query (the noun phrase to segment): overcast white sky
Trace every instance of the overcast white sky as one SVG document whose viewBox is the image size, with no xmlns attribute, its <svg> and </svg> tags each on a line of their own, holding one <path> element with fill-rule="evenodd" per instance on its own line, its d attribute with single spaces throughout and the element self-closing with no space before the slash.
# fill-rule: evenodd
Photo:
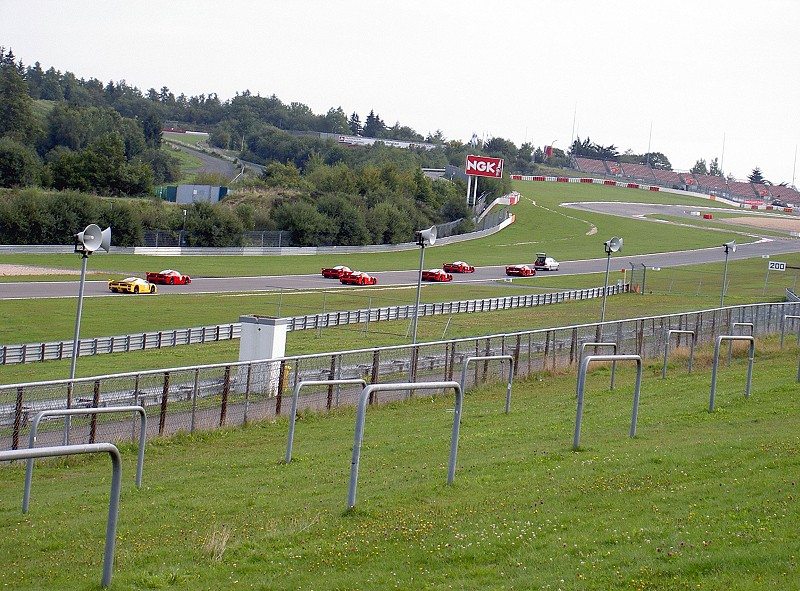
<svg viewBox="0 0 800 591">
<path fill-rule="evenodd" d="M 665 152 L 676 169 L 689 169 L 698 158 L 721 158 L 724 170 L 742 179 L 757 165 L 772 182 L 791 181 L 800 131 L 800 2 L 792 0 L 630 1 L 321 0 L 245 1 L 0 0 L 0 44 L 12 49 L 19 60 L 106 81 L 123 79 L 143 90 L 167 86 L 177 95 L 215 92 L 225 101 L 244 89 L 306 104 L 319 114 L 337 105 L 364 118 L 372 108 L 390 125 L 398 121 L 424 134 L 441 129 L 447 138 L 468 141 L 473 133 L 541 144 L 569 147 L 576 112 L 575 135 L 641 153 L 646 151 L 652 123 L 651 150 Z"/>
</svg>

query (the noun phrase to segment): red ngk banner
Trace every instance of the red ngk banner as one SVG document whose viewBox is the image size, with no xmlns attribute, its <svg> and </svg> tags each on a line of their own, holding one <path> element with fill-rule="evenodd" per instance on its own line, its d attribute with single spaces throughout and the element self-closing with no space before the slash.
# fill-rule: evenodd
<svg viewBox="0 0 800 591">
<path fill-rule="evenodd" d="M 503 169 L 503 158 L 488 157 L 473 155 L 468 155 L 466 161 L 466 175 L 479 176 L 497 178 L 501 178 Z"/>
</svg>

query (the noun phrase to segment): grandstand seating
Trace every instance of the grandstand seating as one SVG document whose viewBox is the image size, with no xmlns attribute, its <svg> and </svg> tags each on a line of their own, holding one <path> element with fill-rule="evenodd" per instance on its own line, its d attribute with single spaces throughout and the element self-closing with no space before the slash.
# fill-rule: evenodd
<svg viewBox="0 0 800 591">
<path fill-rule="evenodd" d="M 800 192 L 787 186 L 771 185 L 773 186 L 765 186 L 768 191 L 768 194 L 774 199 L 779 199 L 785 202 L 800 205 Z M 760 189 L 762 186 L 758 186 Z"/>
<path fill-rule="evenodd" d="M 605 175 L 609 174 L 609 170 L 606 167 L 605 161 L 580 157 L 575 157 L 575 162 L 577 167 L 580 171 L 585 172 Z"/>
<path fill-rule="evenodd" d="M 728 183 L 728 190 L 733 195 L 749 199 L 759 196 L 751 183 L 747 182 L 732 181 Z"/>
<path fill-rule="evenodd" d="M 646 183 L 658 184 L 669 187 L 682 186 L 689 190 L 695 190 L 730 197 L 740 201 L 760 198 L 767 199 L 779 199 L 785 202 L 800 205 L 800 192 L 790 187 L 759 184 L 740 181 L 729 181 L 722 176 L 703 174 L 693 174 L 689 172 L 679 172 L 654 168 L 646 165 L 580 157 L 573 157 L 574 166 L 580 171 L 591 174 L 624 178 Z"/>
<path fill-rule="evenodd" d="M 650 182 L 656 179 L 652 170 L 649 166 L 640 164 L 630 163 L 620 163 L 623 176 L 641 181 Z"/>
<path fill-rule="evenodd" d="M 680 176 L 674 171 L 653 168 L 652 172 L 657 182 L 670 186 L 684 184 Z"/>
<path fill-rule="evenodd" d="M 717 175 L 699 174 L 694 174 L 695 177 L 700 187 L 707 190 L 713 190 L 719 192 L 727 192 L 728 190 L 726 179 Z"/>
</svg>

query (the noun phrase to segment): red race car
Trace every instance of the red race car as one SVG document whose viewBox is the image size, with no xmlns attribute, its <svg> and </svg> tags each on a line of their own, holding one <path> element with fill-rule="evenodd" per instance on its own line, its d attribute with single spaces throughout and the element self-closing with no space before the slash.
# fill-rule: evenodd
<svg viewBox="0 0 800 591">
<path fill-rule="evenodd" d="M 510 276 L 514 276 L 527 277 L 535 275 L 536 273 L 535 269 L 527 265 L 511 265 L 506 267 L 506 275 Z"/>
<path fill-rule="evenodd" d="M 450 273 L 472 273 L 476 270 L 474 267 L 463 261 L 457 261 L 450 263 L 443 263 L 443 271 Z"/>
<path fill-rule="evenodd" d="M 423 281 L 444 282 L 448 282 L 453 280 L 453 276 L 442 269 L 432 269 L 430 270 L 424 270 L 421 277 Z"/>
<path fill-rule="evenodd" d="M 178 271 L 167 269 L 157 273 L 153 272 L 146 272 L 146 280 L 151 283 L 160 284 L 181 285 L 190 284 L 191 280 L 190 276 L 181 274 Z"/>
<path fill-rule="evenodd" d="M 352 272 L 350 268 L 346 266 L 342 265 L 338 265 L 330 268 L 323 268 L 321 271 L 323 278 L 330 278 L 341 279 L 345 275 L 349 274 Z"/>
<path fill-rule="evenodd" d="M 376 278 L 364 272 L 354 271 L 343 275 L 340 279 L 341 283 L 347 285 L 373 285 L 377 284 L 377 278 Z"/>
</svg>

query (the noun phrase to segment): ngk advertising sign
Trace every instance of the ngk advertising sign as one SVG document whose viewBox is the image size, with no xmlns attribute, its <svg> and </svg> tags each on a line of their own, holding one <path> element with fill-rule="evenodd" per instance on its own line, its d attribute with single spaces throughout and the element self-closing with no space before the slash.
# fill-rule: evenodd
<svg viewBox="0 0 800 591">
<path fill-rule="evenodd" d="M 473 155 L 468 155 L 466 161 L 466 175 L 481 176 L 495 178 L 501 178 L 503 169 L 503 159 L 499 158 L 488 157 Z"/>
</svg>

